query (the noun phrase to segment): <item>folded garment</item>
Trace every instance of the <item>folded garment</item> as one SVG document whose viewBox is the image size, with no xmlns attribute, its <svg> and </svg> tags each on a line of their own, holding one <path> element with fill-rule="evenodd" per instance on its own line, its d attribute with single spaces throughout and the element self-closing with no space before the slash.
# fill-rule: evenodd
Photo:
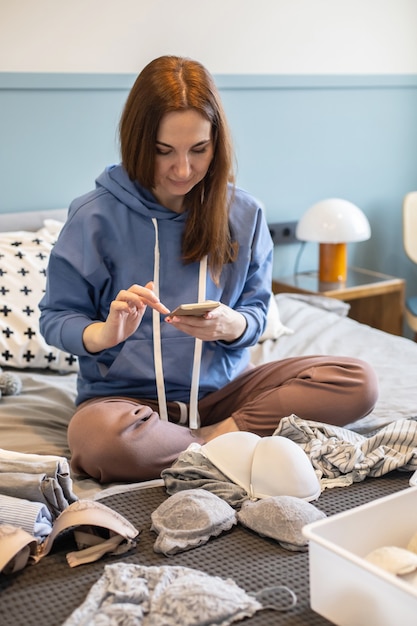
<svg viewBox="0 0 417 626">
<path fill-rule="evenodd" d="M 49 455 L 28 454 L 0 449 L 0 493 L 13 497 L 24 499 L 45 504 L 55 519 L 67 506 L 79 498 L 73 493 L 68 460 L 64 457 Z"/>
<path fill-rule="evenodd" d="M 5 495 L 0 495 L 0 525 L 5 524 L 19 527 L 40 541 L 49 535 L 52 529 L 52 516 L 49 510 L 45 504 Z"/>
<path fill-rule="evenodd" d="M 302 419 L 294 415 L 282 418 L 274 434 L 289 438 L 302 447 L 310 459 L 315 469 L 320 473 L 322 489 L 337 486 L 344 486 L 363 481 L 367 477 L 378 477 L 397 469 L 412 471 L 417 470 L 417 421 L 411 418 L 395 421 L 382 428 L 371 436 L 365 436 L 348 429 L 318 422 Z"/>
</svg>

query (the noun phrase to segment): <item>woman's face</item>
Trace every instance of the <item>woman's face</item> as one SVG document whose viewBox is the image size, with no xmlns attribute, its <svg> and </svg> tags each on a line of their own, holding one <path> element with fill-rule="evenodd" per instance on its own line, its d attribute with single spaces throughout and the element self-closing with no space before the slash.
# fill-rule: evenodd
<svg viewBox="0 0 417 626">
<path fill-rule="evenodd" d="M 155 169 L 155 185 L 152 191 L 160 204 L 175 212 L 180 213 L 184 211 L 183 200 L 185 195 L 198 183 L 205 177 L 213 156 L 214 149 L 210 122 L 195 110 L 191 109 L 167 113 L 161 120 L 157 135 Z"/>
</svg>

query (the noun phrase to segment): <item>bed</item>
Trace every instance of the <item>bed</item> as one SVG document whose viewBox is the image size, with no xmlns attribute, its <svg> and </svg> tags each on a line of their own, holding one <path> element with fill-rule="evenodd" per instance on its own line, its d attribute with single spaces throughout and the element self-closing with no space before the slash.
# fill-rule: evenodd
<svg viewBox="0 0 417 626">
<path fill-rule="evenodd" d="M 2 369 L 17 376 L 23 387 L 18 395 L 3 395 L 0 399 L 0 449 L 16 453 L 55 456 L 70 460 L 65 431 L 74 409 L 77 362 L 73 355 L 64 354 L 44 344 L 37 327 L 38 312 L 36 306 L 44 287 L 46 260 L 66 215 L 65 209 L 0 215 L 1 290 L 0 315 L 1 338 L 0 363 Z M 360 357 L 373 365 L 379 378 L 380 394 L 376 407 L 371 414 L 346 428 L 365 436 L 394 423 L 417 418 L 417 386 L 414 381 L 417 368 L 417 344 L 405 338 L 391 335 L 356 322 L 348 317 L 348 304 L 325 297 L 280 294 L 272 297 L 267 328 L 260 342 L 251 349 L 251 360 L 255 364 L 296 355 L 317 354 L 350 355 Z M 46 584 L 58 585 L 58 578 L 68 586 L 66 564 L 60 547 L 38 565 L 6 579 L 0 573 L 0 613 L 7 608 L 9 623 L 59 624 L 63 622 L 84 597 L 86 590 L 103 571 L 104 561 L 81 568 L 71 575 L 71 597 L 58 607 L 56 597 L 47 593 L 42 601 L 36 600 L 45 591 L 38 588 L 43 576 Z M 76 498 L 104 501 L 143 527 L 151 509 L 166 497 L 163 480 L 132 484 L 100 485 L 93 480 L 69 476 Z M 409 471 L 394 471 L 375 481 L 369 480 L 342 490 L 325 490 L 319 500 L 327 515 L 407 486 L 412 466 L 405 466 Z M 252 624 L 328 624 L 308 608 L 307 554 L 290 556 L 278 548 L 283 569 L 287 574 L 294 565 L 293 585 L 298 589 L 299 603 L 296 611 L 283 617 L 270 616 L 270 623 L 263 612 L 247 620 Z M 229 576 L 236 572 L 226 554 L 220 563 L 219 556 L 225 549 L 226 538 L 222 537 L 206 547 L 191 551 L 177 562 L 201 567 L 201 551 L 208 555 L 207 572 L 223 572 Z M 254 558 L 246 536 L 242 539 L 236 532 L 233 536 L 240 558 Z M 238 576 L 240 583 L 249 586 L 258 584 L 262 573 L 254 571 Z M 271 541 L 251 536 L 257 553 L 271 549 Z M 273 567 L 265 554 L 262 558 L 263 567 Z M 270 570 L 264 577 L 275 579 L 277 574 Z M 148 563 L 155 563 L 155 555 L 150 555 Z M 23 593 L 26 599 L 18 602 Z M 244 549 L 238 541 L 244 541 Z"/>
</svg>

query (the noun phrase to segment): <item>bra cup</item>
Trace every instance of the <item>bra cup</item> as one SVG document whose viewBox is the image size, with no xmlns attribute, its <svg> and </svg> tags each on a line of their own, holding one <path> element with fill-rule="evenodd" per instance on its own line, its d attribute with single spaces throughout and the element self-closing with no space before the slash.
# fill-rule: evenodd
<svg viewBox="0 0 417 626">
<path fill-rule="evenodd" d="M 0 572 L 9 573 L 13 573 L 18 570 L 23 569 L 28 561 L 31 554 L 36 555 L 37 540 L 27 532 L 21 528 L 12 526 L 8 524 L 4 524 L 0 526 Z"/>
<path fill-rule="evenodd" d="M 58 517 L 54 523 L 53 530 L 42 545 L 42 556 L 46 556 L 50 551 L 54 542 L 58 535 L 67 529 L 78 526 L 95 526 L 107 529 L 127 539 L 133 539 L 140 533 L 129 521 L 114 510 L 97 501 L 87 500 L 78 500 L 67 507 Z"/>
<path fill-rule="evenodd" d="M 206 457 L 224 474 L 233 482 L 243 488 L 249 493 L 251 481 L 252 463 L 253 456 L 257 445 L 261 439 L 258 435 L 244 431 L 230 432 L 215 438 L 202 446 L 202 450 Z"/>
<path fill-rule="evenodd" d="M 265 498 L 283 495 L 297 497 L 309 501 L 317 499 L 321 492 L 320 484 L 313 467 L 306 453 L 293 440 L 280 436 L 262 437 L 256 447 L 252 461 L 252 490 L 251 495 L 256 498 Z"/>
<path fill-rule="evenodd" d="M 224 474 L 233 482 L 243 488 L 252 498 L 264 498 L 283 495 L 298 497 L 309 501 L 317 499 L 321 493 L 320 483 L 309 459 L 305 452 L 293 440 L 280 436 L 271 436 L 262 438 L 253 433 L 241 431 L 224 434 L 203 445 L 202 450 L 206 457 Z"/>
</svg>

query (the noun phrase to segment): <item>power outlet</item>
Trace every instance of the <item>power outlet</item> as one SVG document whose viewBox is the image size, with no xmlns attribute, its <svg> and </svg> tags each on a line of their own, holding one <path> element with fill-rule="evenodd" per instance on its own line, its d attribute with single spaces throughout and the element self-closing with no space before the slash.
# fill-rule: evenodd
<svg viewBox="0 0 417 626">
<path fill-rule="evenodd" d="M 271 236 L 275 245 L 290 244 L 298 243 L 299 241 L 296 237 L 296 231 L 297 221 L 290 222 L 284 222 L 274 223 L 268 224 Z"/>
</svg>

